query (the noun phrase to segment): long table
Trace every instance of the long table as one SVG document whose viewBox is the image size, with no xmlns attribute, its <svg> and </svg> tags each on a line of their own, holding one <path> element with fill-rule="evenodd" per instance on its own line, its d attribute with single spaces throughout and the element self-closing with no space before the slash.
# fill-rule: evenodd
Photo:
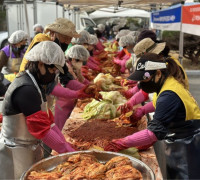
<svg viewBox="0 0 200 180">
<path fill-rule="evenodd" d="M 75 129 L 79 127 L 86 122 L 83 120 L 82 115 L 82 111 L 80 108 L 76 107 L 75 107 L 71 115 L 68 120 L 67 120 L 63 129 L 63 133 L 67 141 L 73 143 L 74 141 L 73 139 L 68 136 L 68 132 L 70 132 L 70 130 Z M 148 165 L 153 171 L 155 174 L 156 180 L 161 180 L 163 179 L 161 171 L 159 166 L 158 163 L 155 152 L 153 147 L 151 147 L 147 150 L 139 152 L 139 153 L 141 157 L 141 161 L 142 161 Z M 142 129 L 146 128 L 147 122 L 146 117 L 147 116 L 144 116 L 141 121 L 146 122 L 146 123 L 142 123 L 142 126 L 138 128 L 140 129 Z"/>
</svg>

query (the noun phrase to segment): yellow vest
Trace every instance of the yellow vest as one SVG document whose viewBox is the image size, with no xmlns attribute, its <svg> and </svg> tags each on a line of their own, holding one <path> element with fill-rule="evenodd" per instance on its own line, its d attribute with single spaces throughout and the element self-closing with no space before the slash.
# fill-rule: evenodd
<svg viewBox="0 0 200 180">
<path fill-rule="evenodd" d="M 4 75 L 4 78 L 11 82 L 14 82 L 12 81 L 16 78 L 16 74 L 12 73 L 14 74 L 10 74 Z"/>
<path fill-rule="evenodd" d="M 176 80 L 175 79 L 174 77 L 168 77 L 164 83 L 157 97 L 158 98 L 161 93 L 168 90 L 172 91 L 177 94 L 182 101 L 185 107 L 186 113 L 186 120 L 200 119 L 200 110 L 198 105 L 196 101 L 187 89 L 185 89 L 183 85 Z M 155 106 L 156 108 L 156 104 L 155 102 Z M 167 104 L 166 105 L 167 107 Z"/>
<path fill-rule="evenodd" d="M 36 35 L 30 44 L 24 56 L 25 56 L 35 44 L 43 41 L 51 41 L 51 40 L 49 36 L 45 34 L 40 33 Z M 26 58 L 24 57 L 23 58 L 22 63 L 21 63 L 19 72 L 26 70 L 25 69 L 25 65 L 27 64 L 28 60 L 24 59 Z"/>
</svg>

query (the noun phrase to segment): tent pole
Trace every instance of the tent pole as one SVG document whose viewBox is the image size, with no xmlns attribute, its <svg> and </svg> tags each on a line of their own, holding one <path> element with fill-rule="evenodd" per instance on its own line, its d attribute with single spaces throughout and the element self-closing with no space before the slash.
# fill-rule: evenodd
<svg viewBox="0 0 200 180">
<path fill-rule="evenodd" d="M 182 9 L 184 2 L 183 0 L 181 3 L 181 15 L 180 30 L 179 45 L 179 60 L 182 66 L 183 62 L 182 63 L 183 60 L 183 55 L 184 41 L 184 33 L 182 31 Z"/>
<path fill-rule="evenodd" d="M 29 24 L 28 17 L 27 8 L 27 4 L 26 0 L 23 0 L 24 7 L 25 15 L 26 23 L 27 33 L 29 37 L 28 40 L 29 45 L 30 43 L 30 33 Z"/>
</svg>

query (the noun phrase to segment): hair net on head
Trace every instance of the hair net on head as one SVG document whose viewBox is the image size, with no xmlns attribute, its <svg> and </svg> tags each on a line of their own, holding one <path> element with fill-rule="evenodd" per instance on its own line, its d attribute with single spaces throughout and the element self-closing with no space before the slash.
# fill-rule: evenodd
<svg viewBox="0 0 200 180">
<path fill-rule="evenodd" d="M 84 46 L 80 45 L 76 45 L 72 46 L 68 51 L 67 50 L 66 57 L 68 61 L 70 58 L 79 59 L 77 60 L 87 61 L 89 57 L 90 56 L 88 51 Z"/>
<path fill-rule="evenodd" d="M 8 40 L 9 43 L 12 44 L 16 44 L 24 40 L 28 39 L 28 34 L 25 32 L 21 30 L 17 30 L 19 31 L 15 31 L 15 32 L 11 34 L 10 38 Z"/>
<path fill-rule="evenodd" d="M 130 35 L 125 35 L 127 36 L 122 36 L 119 41 L 119 46 L 123 47 L 128 46 L 134 46 L 136 43 L 136 37 L 134 37 Z"/>
<path fill-rule="evenodd" d="M 92 45 L 96 45 L 98 42 L 98 38 L 94 35 L 90 35 L 89 44 Z"/>
<path fill-rule="evenodd" d="M 121 37 L 129 34 L 130 32 L 130 30 L 125 29 L 120 31 L 119 31 L 117 35 L 116 34 L 116 39 L 120 39 Z"/>
<path fill-rule="evenodd" d="M 63 71 L 59 67 L 59 66 L 63 67 L 65 63 L 65 59 L 64 54 L 60 46 L 55 43 L 51 41 L 43 41 L 33 47 L 25 56 L 25 58 L 29 61 L 40 61 L 44 63 L 44 64 L 48 64 L 48 65 L 52 64 L 56 65 L 56 66 L 61 72 Z"/>
<path fill-rule="evenodd" d="M 138 31 L 129 31 L 131 32 L 127 35 L 130 35 L 134 37 L 136 37 L 141 33 Z"/>
<path fill-rule="evenodd" d="M 103 24 L 99 24 L 98 23 L 97 28 L 101 33 L 105 30 L 105 25 Z"/>
<path fill-rule="evenodd" d="M 43 30 L 44 30 L 43 26 L 40 24 L 35 24 L 33 27 L 33 31 L 35 31 L 35 28 L 39 27 L 40 28 Z"/>
<path fill-rule="evenodd" d="M 90 35 L 86 30 L 82 30 L 82 31 L 79 32 L 78 30 L 78 32 L 80 36 L 79 38 L 73 38 L 71 42 L 77 44 L 83 45 L 84 43 L 88 44 L 89 43 Z"/>
</svg>

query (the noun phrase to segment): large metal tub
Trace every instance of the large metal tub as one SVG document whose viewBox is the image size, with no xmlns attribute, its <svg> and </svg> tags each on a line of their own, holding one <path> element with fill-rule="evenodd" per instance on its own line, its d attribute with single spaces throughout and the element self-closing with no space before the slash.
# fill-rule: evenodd
<svg viewBox="0 0 200 180">
<path fill-rule="evenodd" d="M 130 156 L 119 153 L 110 152 L 102 151 L 98 151 L 94 150 L 92 151 L 79 151 L 68 153 L 62 154 L 55 156 L 50 157 L 42 160 L 35 164 L 23 174 L 20 180 L 26 180 L 31 171 L 37 171 L 42 169 L 45 170 L 49 171 L 53 169 L 59 164 L 66 161 L 67 160 L 69 156 L 80 153 L 85 153 L 93 155 L 102 163 L 106 163 L 108 161 L 112 158 L 116 156 L 124 156 L 129 158 L 132 162 L 133 166 L 141 172 L 144 180 L 155 180 L 155 176 L 153 172 L 146 164 L 139 160 Z"/>
</svg>

